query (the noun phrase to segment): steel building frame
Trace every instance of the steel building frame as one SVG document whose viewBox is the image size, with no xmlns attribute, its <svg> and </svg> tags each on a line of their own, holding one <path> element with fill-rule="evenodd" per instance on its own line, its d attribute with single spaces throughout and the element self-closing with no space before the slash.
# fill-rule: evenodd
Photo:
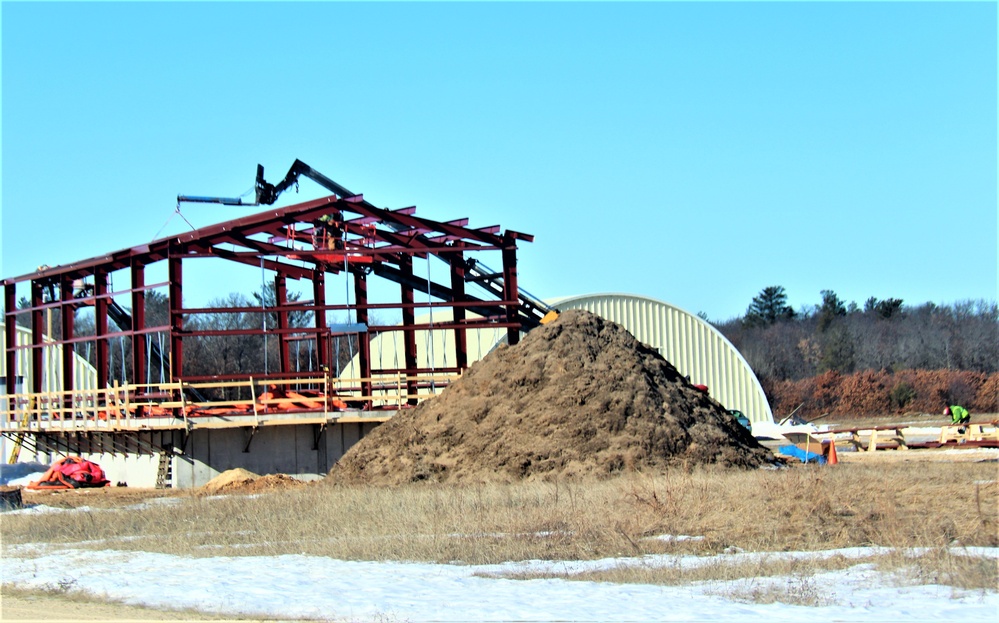
<svg viewBox="0 0 999 623">
<path fill-rule="evenodd" d="M 31 274 L 3 279 L 6 341 L 6 388 L 10 402 L 8 413 L 18 411 L 13 402 L 18 372 L 16 350 L 31 349 L 31 393 L 42 392 L 42 347 L 53 344 L 61 345 L 65 410 L 72 410 L 69 395 L 73 390 L 73 346 L 88 340 L 96 344 L 97 388 L 109 388 L 109 340 L 132 337 L 130 357 L 135 380 L 145 378 L 147 362 L 146 335 L 164 331 L 169 347 L 169 383 L 202 382 L 221 378 L 185 376 L 184 341 L 199 336 L 234 335 L 276 335 L 280 343 L 277 371 L 250 371 L 223 380 L 265 382 L 293 377 L 288 343 L 303 336 L 314 342 L 320 370 L 330 364 L 326 345 L 333 332 L 326 324 L 326 311 L 355 312 L 361 376 L 366 380 L 360 394 L 371 395 L 371 378 L 379 373 L 405 376 L 409 404 L 416 404 L 417 376 L 427 372 L 417 361 L 416 331 L 429 327 L 414 323 L 415 309 L 444 307 L 453 311 L 453 320 L 432 325 L 434 330 L 454 332 L 455 365 L 432 372 L 460 372 L 468 366 L 465 331 L 477 328 L 506 328 L 510 344 L 517 343 L 521 331 L 537 326 L 545 313 L 518 289 L 517 241 L 533 242 L 531 235 L 494 226 L 469 229 L 467 219 L 439 222 L 418 216 L 414 207 L 392 210 L 375 207 L 361 195 L 333 194 L 325 197 L 240 218 L 63 266 L 43 267 Z M 276 307 L 183 308 L 185 259 L 206 257 L 262 268 L 273 277 Z M 277 328 L 218 330 L 197 330 L 185 326 L 185 317 L 196 314 L 235 312 L 277 314 Z M 375 334 L 400 330 L 405 346 L 405 363 L 400 369 L 372 370 L 369 344 Z M 163 326 L 147 326 L 145 299 L 148 291 L 167 287 L 170 320 Z M 346 272 L 352 276 L 354 303 L 327 304 L 326 277 Z M 414 274 L 414 259 L 437 257 L 449 266 L 449 281 L 443 284 Z M 369 303 L 368 282 L 372 275 L 399 284 L 397 303 Z M 95 335 L 79 336 L 74 332 L 74 310 L 84 304 L 95 308 Z M 43 313 L 61 309 L 61 338 L 43 343 Z M 378 309 L 398 309 L 402 315 L 402 325 L 369 326 L 370 311 Z M 288 301 L 287 279 L 311 281 L 312 301 Z M 470 253 L 499 252 L 503 271 L 494 274 L 483 270 Z M 30 314 L 31 344 L 18 346 L 14 338 L 17 314 Z M 166 261 L 168 282 L 146 284 L 146 267 Z M 314 327 L 289 327 L 290 312 L 313 311 Z M 108 275 L 126 269 L 130 277 L 129 287 L 110 292 Z M 30 287 L 29 306 L 17 309 L 18 285 Z M 479 298 L 466 292 L 466 283 L 481 283 L 487 296 Z M 153 389 L 137 385 L 126 400 L 137 401 Z M 129 296 L 130 317 L 115 301 L 114 296 Z M 427 293 L 427 302 L 416 302 L 415 292 Z M 119 328 L 109 327 L 109 317 Z M 91 281 L 86 290 L 79 285 Z"/>
</svg>

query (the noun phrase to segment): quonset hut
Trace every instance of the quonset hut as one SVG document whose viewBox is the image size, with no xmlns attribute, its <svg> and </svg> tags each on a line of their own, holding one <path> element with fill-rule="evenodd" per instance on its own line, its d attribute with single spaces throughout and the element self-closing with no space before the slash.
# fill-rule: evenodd
<svg viewBox="0 0 999 623">
<path fill-rule="evenodd" d="M 773 422 L 773 414 L 760 382 L 744 357 L 717 329 L 699 317 L 671 304 L 641 295 L 618 293 L 603 293 L 551 299 L 546 302 L 559 310 L 582 309 L 622 325 L 640 341 L 657 349 L 662 356 L 690 379 L 693 384 L 707 386 L 709 394 L 727 408 L 740 411 L 753 422 Z M 445 327 L 450 318 L 438 311 L 433 318 L 424 314 L 418 322 L 427 328 L 416 333 L 417 355 L 422 367 L 430 369 L 448 369 L 454 356 L 454 345 L 447 331 L 434 330 L 435 323 Z M 468 332 L 467 349 L 470 363 L 481 359 L 498 344 L 506 341 L 506 333 L 496 328 L 487 328 Z M 371 353 L 379 367 L 391 367 L 400 356 L 401 344 L 393 334 L 382 334 L 373 339 Z M 354 377 L 358 363 L 356 357 L 342 374 Z"/>
</svg>

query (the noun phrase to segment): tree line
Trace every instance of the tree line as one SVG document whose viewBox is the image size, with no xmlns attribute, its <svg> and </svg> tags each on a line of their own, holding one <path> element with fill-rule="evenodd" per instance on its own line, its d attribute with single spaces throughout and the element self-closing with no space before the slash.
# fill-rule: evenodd
<svg viewBox="0 0 999 623">
<path fill-rule="evenodd" d="M 788 305 L 786 292 L 782 286 L 769 286 L 752 299 L 744 316 L 713 324 L 743 355 L 760 378 L 775 381 L 798 380 L 829 372 L 845 374 L 863 370 L 894 371 L 909 369 L 973 371 L 989 374 L 999 370 L 999 307 L 994 301 L 970 300 L 947 305 L 927 303 L 911 306 L 896 298 L 882 299 L 871 297 L 861 305 L 845 302 L 832 290 L 821 290 L 821 302 L 794 310 Z"/>
<path fill-rule="evenodd" d="M 788 305 L 786 292 L 782 286 L 768 286 L 754 297 L 743 316 L 712 324 L 741 352 L 759 379 L 776 415 L 794 412 L 807 417 L 831 412 L 858 415 L 879 415 L 911 411 L 936 412 L 946 404 L 964 404 L 980 412 L 995 412 L 999 407 L 999 307 L 994 301 L 968 300 L 946 305 L 927 303 L 907 306 L 900 298 L 869 298 L 862 304 L 844 302 L 833 290 L 820 291 L 820 302 L 795 309 Z"/>
</svg>

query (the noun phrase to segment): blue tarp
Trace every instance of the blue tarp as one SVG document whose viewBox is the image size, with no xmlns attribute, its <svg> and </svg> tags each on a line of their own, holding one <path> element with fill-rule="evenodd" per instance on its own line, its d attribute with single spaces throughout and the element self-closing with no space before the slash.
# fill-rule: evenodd
<svg viewBox="0 0 999 623">
<path fill-rule="evenodd" d="M 821 464 L 825 464 L 826 460 L 821 454 L 812 452 L 807 452 L 794 445 L 779 446 L 779 453 L 783 455 L 795 457 L 805 463 L 814 462 Z"/>
</svg>

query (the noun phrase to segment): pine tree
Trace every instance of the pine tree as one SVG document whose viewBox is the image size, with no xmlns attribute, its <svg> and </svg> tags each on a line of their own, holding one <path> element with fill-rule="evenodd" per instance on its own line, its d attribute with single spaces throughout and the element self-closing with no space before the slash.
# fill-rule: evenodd
<svg viewBox="0 0 999 623">
<path fill-rule="evenodd" d="M 744 322 L 749 326 L 770 326 L 779 321 L 794 319 L 795 311 L 787 303 L 787 296 L 783 286 L 767 286 L 752 301 L 745 315 Z"/>
</svg>

